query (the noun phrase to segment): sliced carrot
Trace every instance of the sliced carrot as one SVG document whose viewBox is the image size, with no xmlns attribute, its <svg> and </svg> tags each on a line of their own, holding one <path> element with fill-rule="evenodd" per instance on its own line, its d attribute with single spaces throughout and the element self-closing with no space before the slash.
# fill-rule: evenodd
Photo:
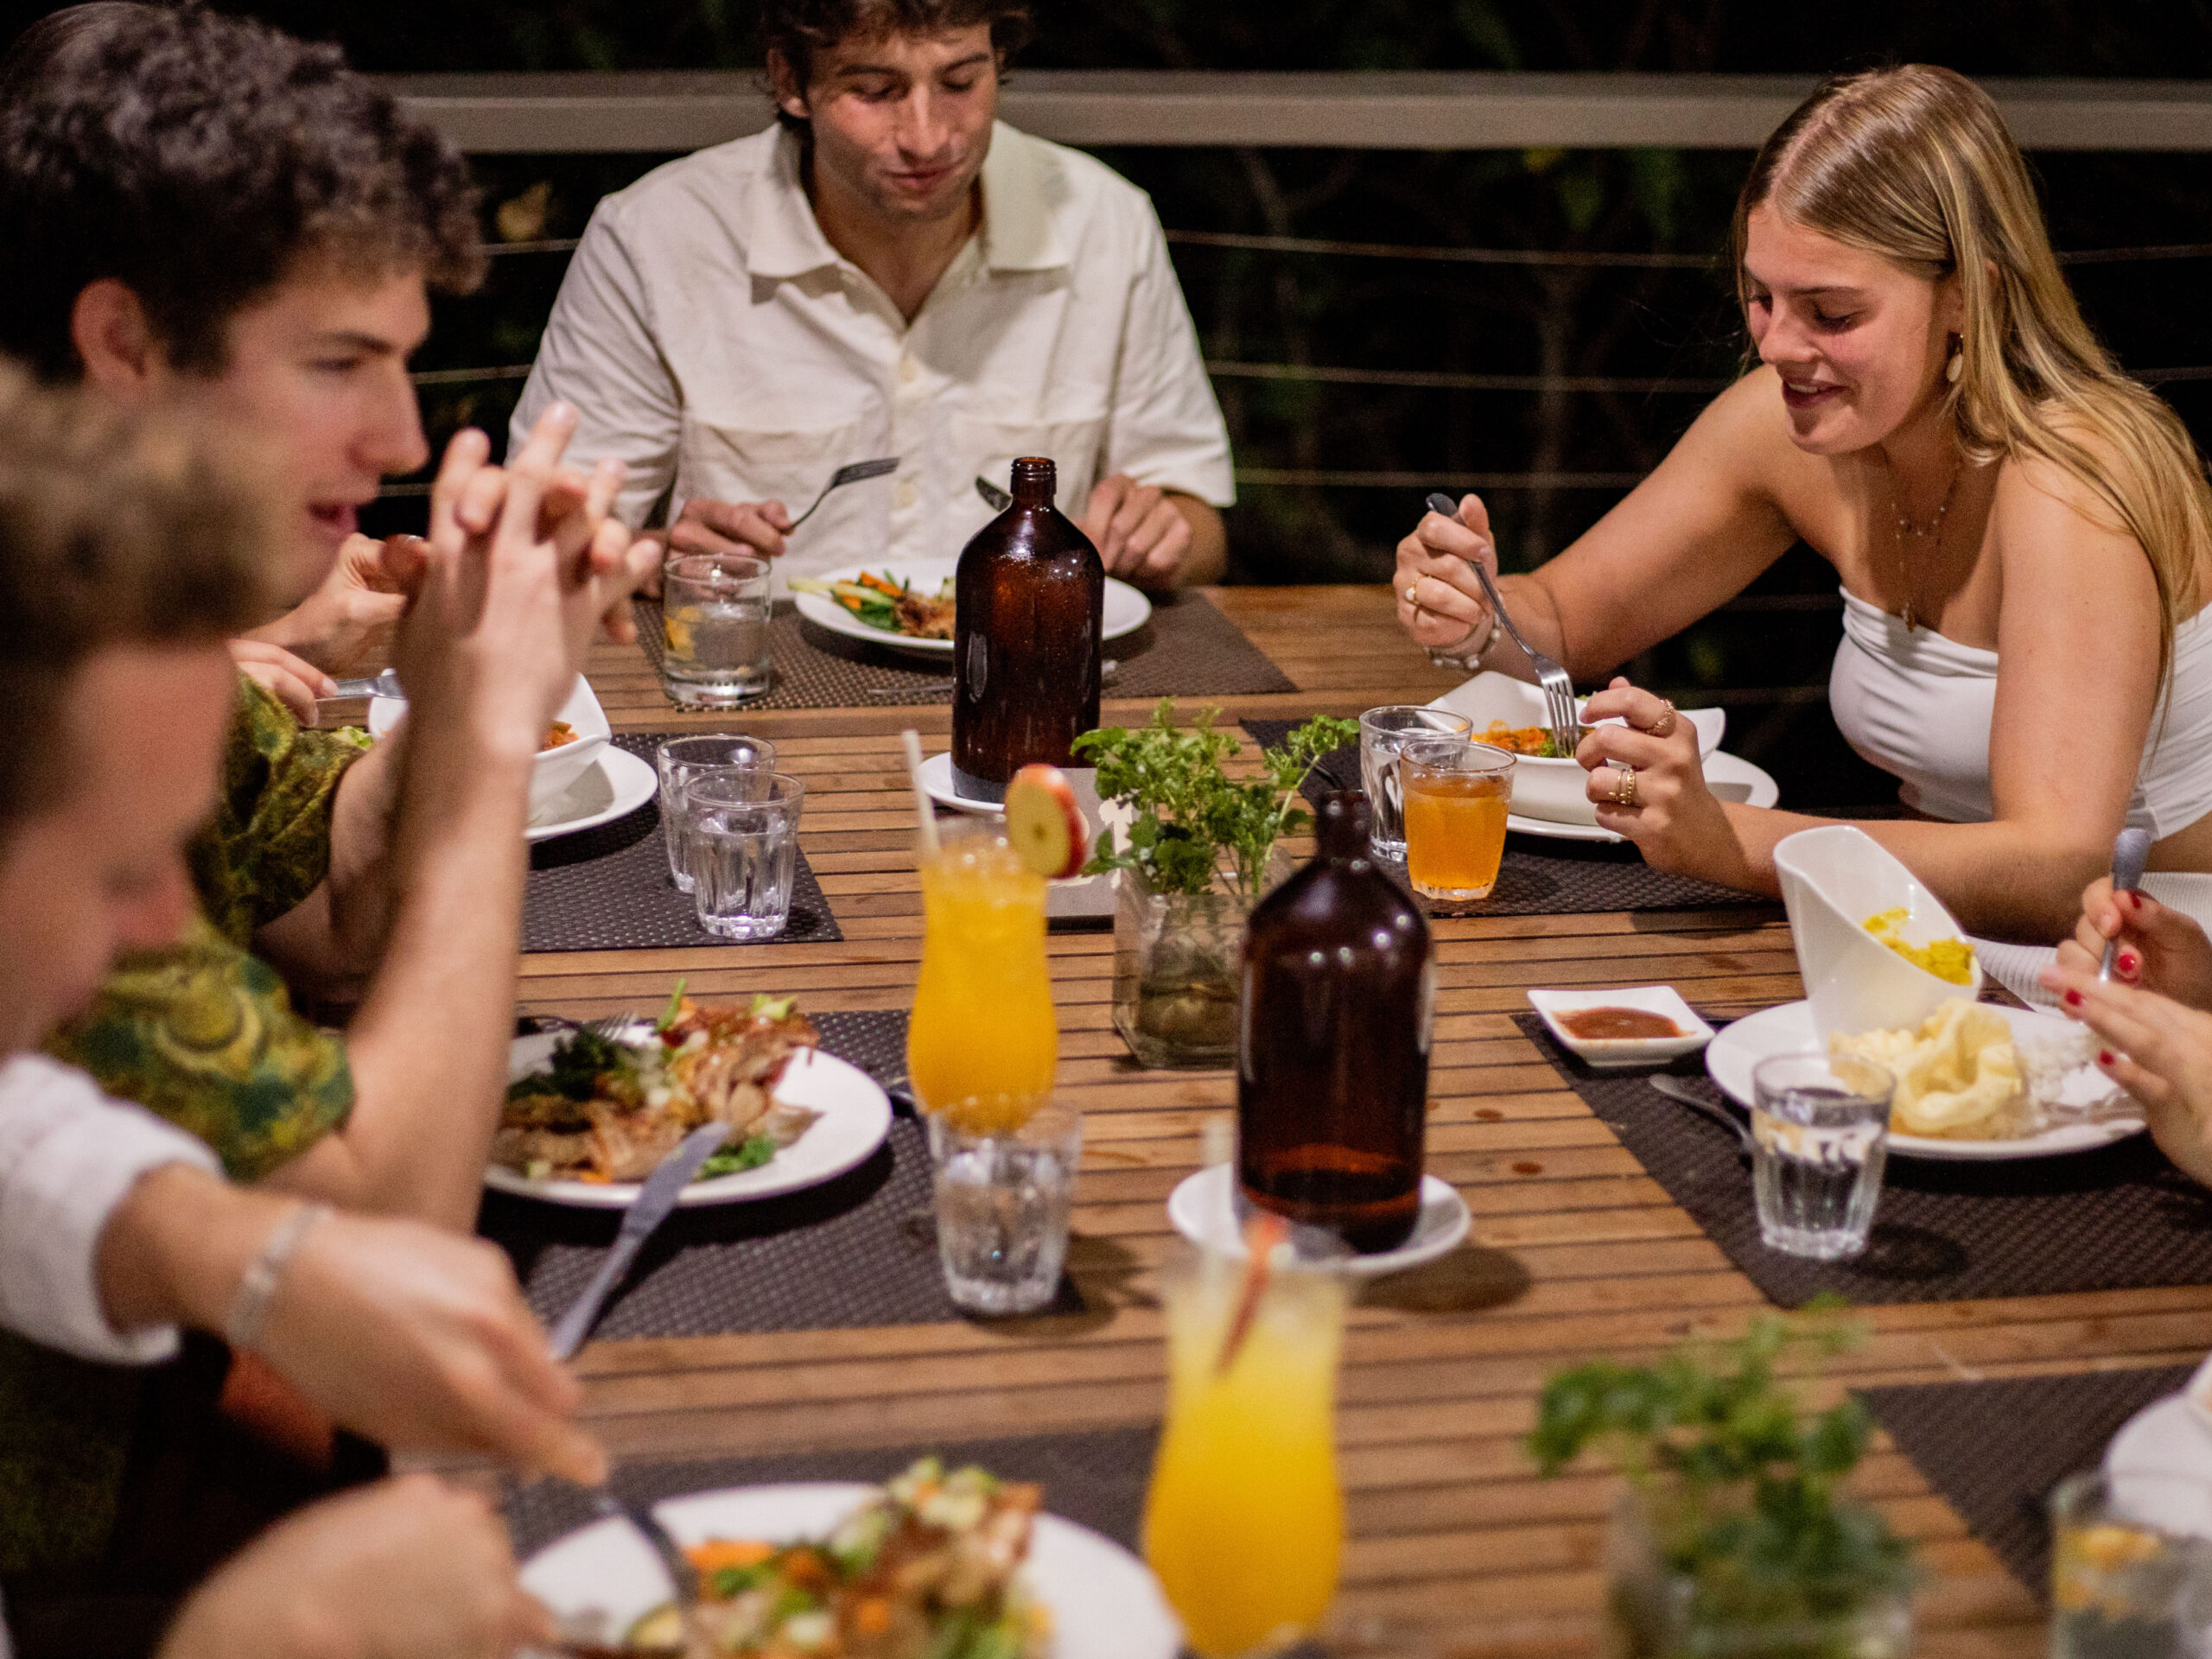
<svg viewBox="0 0 2212 1659">
<path fill-rule="evenodd" d="M 696 1569 L 704 1574 L 727 1568 L 753 1567 L 766 1560 L 774 1553 L 773 1546 L 758 1541 L 712 1540 L 686 1548 L 685 1554 Z"/>
<path fill-rule="evenodd" d="M 857 579 L 862 584 L 887 595 L 895 598 L 903 596 L 906 590 L 902 587 L 880 575 L 863 572 Z"/>
<path fill-rule="evenodd" d="M 860 1601 L 852 1613 L 852 1627 L 855 1634 L 871 1637 L 887 1635 L 892 1625 L 892 1606 L 887 1599 L 871 1597 Z"/>
</svg>

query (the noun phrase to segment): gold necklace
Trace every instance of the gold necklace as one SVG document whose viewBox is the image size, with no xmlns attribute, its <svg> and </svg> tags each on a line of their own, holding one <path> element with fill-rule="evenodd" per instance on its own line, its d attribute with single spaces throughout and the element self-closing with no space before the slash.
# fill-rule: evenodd
<svg viewBox="0 0 2212 1659">
<path fill-rule="evenodd" d="M 1924 529 L 1912 524 L 1904 513 L 1897 490 L 1894 465 L 1885 455 L 1885 465 L 1893 523 L 1892 540 L 1900 581 L 1905 594 L 1900 615 L 1910 633 L 1916 631 L 1919 621 L 1916 613 L 1914 565 L 1906 557 L 1904 538 L 1909 534 L 1917 543 L 1927 544 L 1932 537 L 1934 552 L 1940 557 L 1943 527 L 1962 472 L 1963 456 L 1956 460 L 1946 491 L 1929 524 Z"/>
</svg>

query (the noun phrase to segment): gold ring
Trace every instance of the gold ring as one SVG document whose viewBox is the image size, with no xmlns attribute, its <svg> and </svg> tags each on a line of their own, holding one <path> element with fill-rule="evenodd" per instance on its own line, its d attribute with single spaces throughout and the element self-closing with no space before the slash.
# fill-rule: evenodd
<svg viewBox="0 0 2212 1659">
<path fill-rule="evenodd" d="M 1679 722 L 1677 711 L 1671 701 L 1662 700 L 1662 712 L 1654 725 L 1647 729 L 1649 735 L 1662 739 L 1671 736 L 1676 729 Z"/>
<path fill-rule="evenodd" d="M 1636 804 L 1638 785 L 1637 773 L 1633 769 L 1622 769 L 1614 785 L 1613 804 L 1624 808 L 1632 807 Z"/>
</svg>

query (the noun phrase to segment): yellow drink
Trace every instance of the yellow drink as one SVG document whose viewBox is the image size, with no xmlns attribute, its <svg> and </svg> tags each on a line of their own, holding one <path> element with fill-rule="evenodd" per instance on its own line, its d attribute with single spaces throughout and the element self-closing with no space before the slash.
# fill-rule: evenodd
<svg viewBox="0 0 2212 1659">
<path fill-rule="evenodd" d="M 1496 882 L 1502 861 L 1512 786 L 1510 754 L 1460 740 L 1427 739 L 1406 744 L 1400 766 L 1409 882 L 1418 895 L 1446 904 L 1486 899 Z"/>
<path fill-rule="evenodd" d="M 1167 1421 L 1147 1497 L 1144 1522 L 1144 1554 L 1184 1624 L 1189 1646 L 1204 1659 L 1232 1659 L 1318 1627 L 1333 1599 L 1339 1571 L 1344 1518 L 1333 1452 L 1333 1405 L 1345 1294 L 1340 1278 L 1321 1272 L 1287 1270 L 1274 1274 L 1235 1360 L 1224 1375 L 1217 1368 L 1237 1302 L 1242 1265 L 1213 1258 L 1168 1283 L 1170 1393 Z"/>
<path fill-rule="evenodd" d="M 1045 950 L 1046 882 L 995 836 L 972 834 L 947 841 L 938 856 L 925 861 L 920 874 L 925 914 L 924 955 L 909 1029 L 907 1056 L 911 1083 L 923 1108 L 961 1116 L 961 1126 L 978 1134 L 1014 1128 L 1052 1094 L 1057 1056 L 1057 1027 Z M 971 1100 L 993 1103 L 982 1110 L 991 1122 L 969 1121 L 976 1114 L 958 1114 L 961 1103 Z"/>
</svg>

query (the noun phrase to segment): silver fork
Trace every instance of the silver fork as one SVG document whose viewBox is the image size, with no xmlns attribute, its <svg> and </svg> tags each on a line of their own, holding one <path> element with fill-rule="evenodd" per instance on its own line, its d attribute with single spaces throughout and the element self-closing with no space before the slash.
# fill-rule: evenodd
<svg viewBox="0 0 2212 1659">
<path fill-rule="evenodd" d="M 1749 1161 L 1756 1147 L 1751 1131 L 1724 1107 L 1709 1101 L 1675 1078 L 1664 1073 L 1652 1075 L 1645 1079 L 1650 1087 L 1673 1101 L 1688 1107 L 1726 1128 L 1738 1140 L 1739 1160 Z"/>
<path fill-rule="evenodd" d="M 1560 757 L 1572 757 L 1580 743 L 1580 723 L 1571 677 L 1559 664 L 1530 646 L 1517 629 L 1487 568 L 1478 559 L 1468 559 L 1483 588 L 1496 617 L 1529 663 L 1544 693 L 1554 748 Z M 1458 507 L 1441 492 L 1431 493 L 1426 502 L 1430 510 L 1457 521 Z"/>
<path fill-rule="evenodd" d="M 956 681 L 950 677 L 918 682 L 906 685 L 883 685 L 867 688 L 866 694 L 871 696 L 922 696 L 950 693 L 956 689 Z M 1110 683 L 1118 675 L 1120 664 L 1116 659 L 1105 659 L 1101 665 L 1101 685 Z"/>
<path fill-rule="evenodd" d="M 819 507 L 830 493 L 848 485 L 885 475 L 894 471 L 899 464 L 899 457 L 887 457 L 849 464 L 838 469 L 809 507 L 791 521 L 787 534 L 795 530 Z"/>
</svg>

